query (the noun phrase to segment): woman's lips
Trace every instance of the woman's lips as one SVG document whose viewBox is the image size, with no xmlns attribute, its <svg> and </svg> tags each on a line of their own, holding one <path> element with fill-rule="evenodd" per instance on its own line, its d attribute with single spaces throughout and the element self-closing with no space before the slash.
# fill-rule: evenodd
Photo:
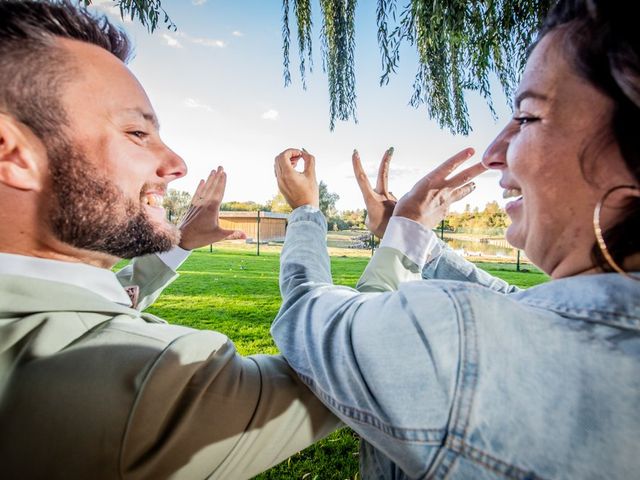
<svg viewBox="0 0 640 480">
<path fill-rule="evenodd" d="M 505 210 L 511 217 L 511 212 L 513 212 L 521 207 L 523 203 L 523 197 L 521 196 L 515 200 L 507 203 L 505 206 Z"/>
</svg>

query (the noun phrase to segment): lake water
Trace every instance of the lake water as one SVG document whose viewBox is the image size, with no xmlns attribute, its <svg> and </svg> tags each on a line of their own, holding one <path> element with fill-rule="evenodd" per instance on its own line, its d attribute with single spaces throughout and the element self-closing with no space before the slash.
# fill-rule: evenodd
<svg viewBox="0 0 640 480">
<path fill-rule="evenodd" d="M 498 246 L 476 241 L 453 239 L 447 239 L 446 234 L 444 239 L 447 245 L 459 253 L 470 256 L 483 256 L 504 258 L 515 259 L 517 255 L 517 249 L 510 247 Z"/>
</svg>

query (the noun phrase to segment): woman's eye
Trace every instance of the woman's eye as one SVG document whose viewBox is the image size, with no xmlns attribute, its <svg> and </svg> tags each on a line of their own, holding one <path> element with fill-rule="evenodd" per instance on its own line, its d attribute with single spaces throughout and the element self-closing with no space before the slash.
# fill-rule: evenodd
<svg viewBox="0 0 640 480">
<path fill-rule="evenodd" d="M 134 136 L 138 138 L 139 139 L 143 139 L 147 137 L 149 135 L 145 132 L 141 131 L 130 131 L 129 134 Z"/>
<path fill-rule="evenodd" d="M 533 122 L 539 120 L 537 117 L 525 116 L 521 116 L 519 117 L 513 117 L 513 119 L 518 125 L 522 126 Z"/>
</svg>

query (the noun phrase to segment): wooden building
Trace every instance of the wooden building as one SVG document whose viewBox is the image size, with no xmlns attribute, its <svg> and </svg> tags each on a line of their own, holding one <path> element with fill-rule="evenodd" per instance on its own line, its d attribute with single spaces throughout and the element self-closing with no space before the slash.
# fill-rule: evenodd
<svg viewBox="0 0 640 480">
<path fill-rule="evenodd" d="M 288 214 L 285 214 L 259 211 L 221 211 L 219 215 L 221 228 L 239 230 L 246 233 L 248 241 L 258 242 L 284 241 L 286 230 Z"/>
</svg>

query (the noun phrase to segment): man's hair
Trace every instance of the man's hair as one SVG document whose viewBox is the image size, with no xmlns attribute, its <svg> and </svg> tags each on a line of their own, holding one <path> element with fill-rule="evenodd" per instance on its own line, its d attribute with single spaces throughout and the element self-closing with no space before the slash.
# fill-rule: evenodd
<svg viewBox="0 0 640 480">
<path fill-rule="evenodd" d="M 0 112 L 9 114 L 29 127 L 47 145 L 49 139 L 56 136 L 62 126 L 67 124 L 65 111 L 59 99 L 62 86 L 80 73 L 68 55 L 56 40 L 61 38 L 81 41 L 101 47 L 126 62 L 131 52 L 130 42 L 125 33 L 113 25 L 104 17 L 94 16 L 84 8 L 67 1 L 0 0 Z"/>
</svg>

